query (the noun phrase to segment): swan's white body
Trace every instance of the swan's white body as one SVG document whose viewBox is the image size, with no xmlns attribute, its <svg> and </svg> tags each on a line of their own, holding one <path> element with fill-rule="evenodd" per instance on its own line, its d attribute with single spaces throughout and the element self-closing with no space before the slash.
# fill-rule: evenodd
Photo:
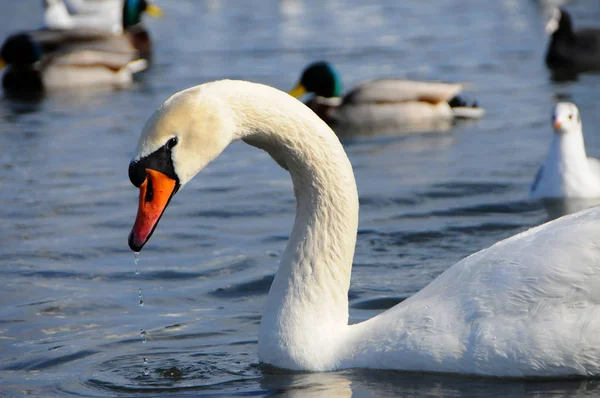
<svg viewBox="0 0 600 398">
<path fill-rule="evenodd" d="M 123 5 L 123 0 L 86 1 L 78 0 L 70 0 L 69 4 L 76 13 L 71 14 L 64 0 L 44 0 L 45 4 L 45 8 L 43 16 L 43 25 L 45 28 L 66 30 L 75 29 L 88 29 L 96 31 L 100 33 L 117 34 L 123 33 L 122 13 Z"/>
<path fill-rule="evenodd" d="M 474 374 L 496 376 L 539 376 L 600 375 L 600 210 L 591 210 L 557 220 L 500 242 L 457 263 L 417 294 L 382 314 L 359 324 L 348 325 L 348 290 L 358 222 L 358 198 L 351 165 L 335 135 L 325 123 L 295 99 L 270 87 L 240 81 L 220 81 L 195 87 L 174 95 L 149 119 L 140 139 L 134 164 L 161 150 L 175 136 L 179 140 L 171 155 L 175 173 L 182 186 L 233 141 L 239 139 L 265 150 L 291 174 L 297 201 L 297 213 L 292 232 L 268 296 L 259 334 L 259 360 L 279 367 L 298 370 L 323 371 L 355 367 Z"/>
<path fill-rule="evenodd" d="M 533 198 L 591 198 L 600 197 L 600 161 L 596 159 L 587 157 L 582 129 L 582 123 L 577 107 L 571 103 L 558 103 L 555 108 L 553 119 L 555 133 L 544 164 L 538 171 L 531 187 L 530 193 Z"/>
</svg>

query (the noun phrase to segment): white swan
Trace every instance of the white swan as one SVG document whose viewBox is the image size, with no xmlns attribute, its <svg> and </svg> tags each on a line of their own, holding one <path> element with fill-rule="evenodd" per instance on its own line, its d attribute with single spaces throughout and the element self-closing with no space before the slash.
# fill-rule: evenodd
<svg viewBox="0 0 600 398">
<path fill-rule="evenodd" d="M 128 172 L 132 183 L 141 188 L 138 214 L 129 238 L 129 246 L 138 252 L 148 240 L 174 193 L 217 156 L 233 141 L 240 139 L 269 153 L 292 177 L 297 204 L 295 223 L 268 296 L 259 334 L 259 360 L 279 367 L 297 370 L 324 371 L 355 367 L 505 376 L 535 376 L 600 375 L 600 227 L 598 210 L 591 210 L 568 216 L 500 242 L 455 264 L 417 294 L 382 314 L 359 324 L 348 325 L 348 290 L 358 222 L 358 196 L 351 166 L 338 139 L 328 126 L 305 106 L 288 95 L 267 86 L 241 81 L 218 81 L 197 86 L 173 95 L 151 117 L 144 128 Z"/>
<path fill-rule="evenodd" d="M 530 195 L 534 198 L 591 198 L 600 197 L 600 160 L 587 157 L 582 129 L 582 121 L 577 107 L 574 103 L 563 102 L 556 105 L 552 116 L 554 131 L 554 135 L 545 162 L 538 170 L 530 189 Z"/>
</svg>

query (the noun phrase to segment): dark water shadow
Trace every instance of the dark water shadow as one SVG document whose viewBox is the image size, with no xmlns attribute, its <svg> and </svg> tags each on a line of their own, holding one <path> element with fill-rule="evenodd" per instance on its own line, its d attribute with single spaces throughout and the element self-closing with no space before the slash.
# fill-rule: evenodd
<svg viewBox="0 0 600 398">
<path fill-rule="evenodd" d="M 551 82 L 559 84 L 562 83 L 570 83 L 575 82 L 579 80 L 580 75 L 585 74 L 600 75 L 600 70 L 596 69 L 581 69 L 573 67 L 563 67 L 559 68 L 550 68 L 550 78 Z"/>
<path fill-rule="evenodd" d="M 600 392 L 600 384 L 598 380 L 574 379 L 560 380 L 510 379 L 488 378 L 453 375 L 359 369 L 326 373 L 291 373 L 263 366 L 263 377 L 259 380 L 263 390 L 270 391 L 266 396 L 289 397 L 434 397 L 556 397 L 588 397 L 597 396 Z"/>
<path fill-rule="evenodd" d="M 550 221 L 563 216 L 581 211 L 593 207 L 600 205 L 600 198 L 592 198 L 588 199 L 580 198 L 562 198 L 560 199 L 545 199 L 541 201 L 547 212 L 548 216 L 548 221 Z"/>
</svg>

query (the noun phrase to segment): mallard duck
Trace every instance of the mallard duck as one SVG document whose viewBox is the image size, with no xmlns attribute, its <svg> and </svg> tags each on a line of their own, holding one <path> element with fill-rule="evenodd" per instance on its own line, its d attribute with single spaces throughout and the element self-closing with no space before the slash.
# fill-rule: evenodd
<svg viewBox="0 0 600 398">
<path fill-rule="evenodd" d="M 531 186 L 530 193 L 533 198 L 595 198 L 600 197 L 600 160 L 587 157 L 582 129 L 582 121 L 577 107 L 574 103 L 562 102 L 555 106 L 552 119 L 554 131 L 554 135 L 544 163 L 539 169 Z"/>
<path fill-rule="evenodd" d="M 175 195 L 198 173 L 221 154 L 228 145 L 239 140 L 268 152 L 292 177 L 297 204 L 294 225 L 266 300 L 258 335 L 258 353 L 260 361 L 277 367 L 301 371 L 330 371 L 349 368 L 366 368 L 508 377 L 537 377 L 600 376 L 600 244 L 600 207 L 545 224 L 499 242 L 456 263 L 416 294 L 379 315 L 359 323 L 349 324 L 348 296 L 358 223 L 359 201 L 352 166 L 338 138 L 324 122 L 299 101 L 271 87 L 242 81 L 218 81 L 187 89 L 172 96 L 151 116 L 142 131 L 129 170 L 130 181 L 139 189 L 139 208 L 129 239 L 129 247 L 138 253 L 148 241 Z"/>
<path fill-rule="evenodd" d="M 117 35 L 92 28 L 54 29 L 41 29 L 13 35 L 6 39 L 0 51 L 0 64 L 7 64 L 7 69 L 2 80 L 5 93 L 12 96 L 29 96 L 53 90 L 86 87 L 123 87 L 132 83 L 134 74 L 147 68 L 147 60 L 151 54 L 151 43 L 150 36 L 140 22 L 141 15 L 148 5 L 144 0 L 125 0 L 122 24 L 125 32 Z"/>
<path fill-rule="evenodd" d="M 555 8 L 550 18 L 546 24 L 545 30 L 551 37 L 546 55 L 546 63 L 549 68 L 556 70 L 564 70 L 574 72 L 582 72 L 594 70 L 600 70 L 600 28 L 589 28 L 574 30 L 572 19 L 569 13 L 563 8 Z"/>
<path fill-rule="evenodd" d="M 330 63 L 321 61 L 311 64 L 304 70 L 298 83 L 288 94 L 298 98 L 310 92 L 315 95 L 305 103 L 341 135 L 349 134 L 376 134 L 382 132 L 447 129 L 455 118 L 481 118 L 485 112 L 476 105 L 469 106 L 457 96 L 463 89 L 463 85 L 458 84 L 397 79 L 381 79 L 364 82 L 354 88 L 342 97 L 342 83 L 338 72 Z"/>
<path fill-rule="evenodd" d="M 141 58 L 150 59 L 152 49 L 150 35 L 142 24 L 142 15 L 146 12 L 153 16 L 158 16 L 162 14 L 162 9 L 144 0 L 120 0 L 116 2 L 112 1 L 105 7 L 99 8 L 84 14 L 70 15 L 63 0 L 44 0 L 46 5 L 45 12 L 46 31 L 54 32 L 50 38 L 37 38 L 38 40 L 51 41 L 60 41 L 63 36 L 71 41 L 92 39 L 106 41 L 105 51 L 126 51 L 137 50 Z M 120 4 L 120 8 L 115 9 Z"/>
<path fill-rule="evenodd" d="M 137 52 L 128 52 L 106 51 L 82 44 L 65 46 L 63 50 L 52 51 L 44 55 L 42 45 L 31 34 L 21 33 L 9 37 L 0 51 L 0 57 L 6 61 L 8 66 L 3 76 L 2 83 L 5 93 L 11 97 L 34 96 L 49 91 L 87 87 L 126 87 L 132 83 L 134 74 L 146 69 L 147 61 L 138 57 Z"/>
</svg>

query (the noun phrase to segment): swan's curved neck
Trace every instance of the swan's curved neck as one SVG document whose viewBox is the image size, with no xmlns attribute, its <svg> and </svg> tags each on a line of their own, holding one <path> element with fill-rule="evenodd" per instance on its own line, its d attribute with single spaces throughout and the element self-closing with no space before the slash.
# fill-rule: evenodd
<svg viewBox="0 0 600 398">
<path fill-rule="evenodd" d="M 283 167 L 289 171 L 292 177 L 297 204 L 294 226 L 269 293 L 259 335 L 259 354 L 262 361 L 283 367 L 313 369 L 322 356 L 323 369 L 330 367 L 334 352 L 334 342 L 327 339 L 336 337 L 336 330 L 340 331 L 348 325 L 348 291 L 358 223 L 358 196 L 351 165 L 338 139 L 328 126 L 306 107 L 290 96 L 281 97 L 282 106 L 272 107 L 273 98 L 266 98 L 262 104 L 254 98 L 250 103 L 237 104 L 245 111 L 238 122 L 244 132 L 241 137 L 245 142 L 265 150 Z M 244 98 L 236 97 L 242 103 Z"/>
</svg>

